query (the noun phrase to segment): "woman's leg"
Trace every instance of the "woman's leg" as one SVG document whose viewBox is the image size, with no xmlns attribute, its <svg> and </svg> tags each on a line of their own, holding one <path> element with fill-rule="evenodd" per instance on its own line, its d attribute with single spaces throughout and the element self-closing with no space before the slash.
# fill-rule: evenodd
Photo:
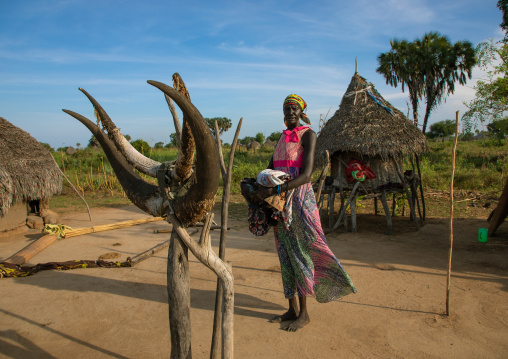
<svg viewBox="0 0 508 359">
<path fill-rule="evenodd" d="M 289 324 L 286 330 L 292 332 L 296 331 L 302 328 L 310 322 L 310 319 L 307 310 L 306 302 L 306 298 L 304 295 L 303 297 L 299 297 L 300 309 L 299 316 L 298 314 L 298 319 Z M 296 302 L 296 297 L 295 300 Z"/>
<path fill-rule="evenodd" d="M 297 302 L 296 297 L 294 297 L 289 299 L 289 308 L 287 312 L 281 315 L 278 315 L 274 317 L 270 320 L 270 322 L 275 323 L 279 323 L 290 320 L 296 320 L 298 317 L 298 306 Z"/>
</svg>

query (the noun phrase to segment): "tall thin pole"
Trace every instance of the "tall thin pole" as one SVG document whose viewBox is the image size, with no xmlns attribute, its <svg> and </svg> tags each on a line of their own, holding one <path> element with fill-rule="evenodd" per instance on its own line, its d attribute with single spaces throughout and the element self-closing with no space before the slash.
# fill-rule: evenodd
<svg viewBox="0 0 508 359">
<path fill-rule="evenodd" d="M 452 169 L 451 173 L 450 196 L 451 200 L 450 201 L 450 234 L 449 257 L 448 266 L 447 281 L 446 304 L 446 316 L 450 315 L 449 303 L 450 295 L 451 264 L 452 259 L 453 237 L 453 225 L 454 203 L 454 183 L 455 163 L 456 151 L 458 139 L 459 123 L 459 111 L 456 111 L 456 122 L 455 139 L 452 154 Z"/>
</svg>

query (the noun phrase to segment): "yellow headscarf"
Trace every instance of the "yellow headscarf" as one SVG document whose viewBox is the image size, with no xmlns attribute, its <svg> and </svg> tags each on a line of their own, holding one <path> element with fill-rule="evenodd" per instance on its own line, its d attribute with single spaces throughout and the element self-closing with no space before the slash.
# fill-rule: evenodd
<svg viewBox="0 0 508 359">
<path fill-rule="evenodd" d="M 291 94 L 285 98 L 283 105 L 283 109 L 286 105 L 291 104 L 295 104 L 299 106 L 301 108 L 302 112 L 300 116 L 301 120 L 310 125 L 310 121 L 308 117 L 304 112 L 307 106 L 306 102 L 299 96 L 295 94 Z"/>
</svg>

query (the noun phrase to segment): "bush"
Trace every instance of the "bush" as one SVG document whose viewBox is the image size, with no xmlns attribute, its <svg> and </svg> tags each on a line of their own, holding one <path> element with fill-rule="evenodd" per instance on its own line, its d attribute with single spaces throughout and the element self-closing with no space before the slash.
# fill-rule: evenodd
<svg viewBox="0 0 508 359">
<path fill-rule="evenodd" d="M 131 145 L 139 152 L 146 155 L 150 152 L 151 148 L 147 142 L 141 139 L 137 139 L 136 141 L 131 142 Z"/>
</svg>

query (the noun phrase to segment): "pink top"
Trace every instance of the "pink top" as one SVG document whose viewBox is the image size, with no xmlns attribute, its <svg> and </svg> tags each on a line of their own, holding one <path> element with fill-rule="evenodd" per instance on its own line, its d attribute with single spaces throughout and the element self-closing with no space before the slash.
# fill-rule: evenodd
<svg viewBox="0 0 508 359">
<path fill-rule="evenodd" d="M 273 164 L 274 168 L 287 167 L 294 167 L 301 168 L 302 166 L 304 149 L 301 145 L 301 136 L 310 128 L 307 126 L 301 126 L 291 130 L 284 130 L 282 135 L 277 145 L 273 155 Z"/>
</svg>

